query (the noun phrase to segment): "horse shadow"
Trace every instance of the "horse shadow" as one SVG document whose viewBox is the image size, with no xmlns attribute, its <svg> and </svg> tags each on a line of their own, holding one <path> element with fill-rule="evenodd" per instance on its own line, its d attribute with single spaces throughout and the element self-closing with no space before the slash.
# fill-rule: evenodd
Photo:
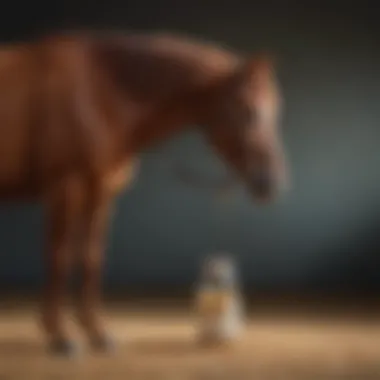
<svg viewBox="0 0 380 380">
<path fill-rule="evenodd" d="M 180 339 L 176 338 L 170 339 L 160 339 L 148 339 L 135 341 L 125 345 L 121 343 L 119 348 L 123 351 L 126 349 L 141 355 L 160 355 L 181 356 L 194 353 L 200 350 L 195 342 L 190 339 Z M 28 340 L 20 338 L 4 338 L 0 340 L 0 358 L 4 360 L 17 357 L 37 358 L 45 355 L 47 350 L 43 343 L 36 341 Z"/>
</svg>

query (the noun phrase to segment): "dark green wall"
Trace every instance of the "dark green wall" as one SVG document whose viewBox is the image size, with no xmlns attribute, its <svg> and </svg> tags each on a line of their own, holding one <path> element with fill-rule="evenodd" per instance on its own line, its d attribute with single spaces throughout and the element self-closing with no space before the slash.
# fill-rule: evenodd
<svg viewBox="0 0 380 380">
<path fill-rule="evenodd" d="M 373 9 L 369 3 L 342 7 L 332 1 L 328 7 L 321 2 L 306 6 L 296 1 L 268 1 L 257 7 L 254 2 L 210 1 L 199 2 L 168 1 L 135 1 L 83 2 L 66 2 L 46 10 L 37 4 L 25 6 L 21 17 L 15 4 L 0 16 L 3 39 L 28 38 L 40 32 L 70 26 L 113 27 L 129 29 L 162 29 L 182 32 L 222 42 L 244 51 L 266 49 L 278 55 L 279 73 L 286 101 L 284 135 L 294 180 L 294 189 L 281 203 L 265 208 L 253 206 L 241 189 L 237 189 L 235 197 L 224 203 L 218 203 L 211 194 L 187 187 L 176 180 L 171 169 L 174 162 L 184 162 L 205 175 L 223 173 L 221 165 L 196 133 L 177 136 L 162 146 L 144 154 L 142 168 L 136 185 L 118 201 L 110 231 L 106 277 L 107 283 L 117 285 L 168 284 L 187 285 L 194 279 L 200 257 L 210 249 L 221 248 L 229 250 L 238 256 L 245 281 L 253 286 L 282 289 L 286 286 L 299 288 L 340 286 L 356 288 L 380 286 L 378 250 L 380 242 L 376 229 L 380 220 L 380 127 L 380 75 L 379 30 Z M 0 235 L 2 262 L 0 266 L 0 282 L 8 284 L 39 284 L 42 279 L 43 218 L 38 206 L 7 206 L 0 211 Z"/>
</svg>

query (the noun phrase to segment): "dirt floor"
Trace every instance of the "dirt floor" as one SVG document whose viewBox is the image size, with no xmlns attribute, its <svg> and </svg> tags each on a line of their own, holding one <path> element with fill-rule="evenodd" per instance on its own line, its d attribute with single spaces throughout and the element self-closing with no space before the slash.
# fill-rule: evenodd
<svg viewBox="0 0 380 380">
<path fill-rule="evenodd" d="M 234 347 L 213 349 L 202 349 L 196 346 L 194 340 L 194 323 L 189 309 L 160 306 L 149 308 L 136 306 L 127 308 L 110 306 L 106 309 L 109 326 L 120 344 L 119 350 L 111 356 L 90 353 L 85 350 L 82 356 L 76 359 L 61 359 L 49 357 L 44 350 L 42 338 L 36 322 L 37 317 L 36 308 L 31 305 L 17 308 L 2 307 L 0 314 L 0 380 L 87 379 L 147 379 L 158 380 L 217 379 L 246 380 L 287 379 L 291 380 L 346 379 L 364 380 L 369 379 L 380 379 L 380 322 L 347 321 L 341 318 L 329 319 L 303 317 L 299 314 L 282 316 L 278 314 L 253 313 L 249 318 L 249 323 L 243 337 Z M 73 324 L 73 334 L 79 334 Z"/>
</svg>

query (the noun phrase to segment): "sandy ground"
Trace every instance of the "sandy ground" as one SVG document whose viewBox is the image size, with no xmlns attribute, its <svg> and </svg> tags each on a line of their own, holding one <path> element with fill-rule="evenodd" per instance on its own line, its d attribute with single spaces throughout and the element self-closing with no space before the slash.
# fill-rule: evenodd
<svg viewBox="0 0 380 380">
<path fill-rule="evenodd" d="M 34 307 L 26 307 L 15 310 L 2 309 L 0 313 L 0 380 L 17 379 L 39 380 L 46 379 L 129 379 L 176 380 L 199 379 L 263 380 L 270 379 L 308 380 L 329 379 L 353 379 L 357 380 L 380 379 L 380 323 L 347 322 L 340 320 L 321 320 L 308 318 L 270 317 L 258 314 L 250 317 L 245 334 L 233 348 L 202 349 L 196 346 L 194 338 L 194 322 L 187 310 L 149 310 L 117 308 L 107 308 L 107 317 L 110 329 L 120 343 L 119 350 L 111 356 L 91 353 L 86 349 L 81 357 L 76 359 L 60 359 L 47 356 L 36 320 L 37 316 Z M 73 334 L 80 334 L 72 325 Z"/>
</svg>

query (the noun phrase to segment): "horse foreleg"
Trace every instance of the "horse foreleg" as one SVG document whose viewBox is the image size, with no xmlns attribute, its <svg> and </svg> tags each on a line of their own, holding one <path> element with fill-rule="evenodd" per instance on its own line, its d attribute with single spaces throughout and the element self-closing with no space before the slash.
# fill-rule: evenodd
<svg viewBox="0 0 380 380">
<path fill-rule="evenodd" d="M 45 292 L 43 312 L 43 325 L 49 338 L 51 350 L 56 353 L 63 354 L 71 354 L 75 352 L 78 347 L 69 338 L 65 330 L 62 318 L 65 294 L 67 281 L 71 273 L 74 258 L 75 238 L 78 231 L 78 213 L 80 209 L 80 205 L 78 202 L 80 193 L 77 181 L 68 180 L 62 182 L 52 190 L 48 196 L 47 208 L 48 213 L 47 217 L 48 227 L 48 247 L 45 258 L 47 274 L 47 280 Z"/>
<path fill-rule="evenodd" d="M 105 244 L 107 228 L 109 219 L 110 207 L 112 199 L 109 195 L 102 195 L 98 196 L 92 196 L 88 202 L 88 206 L 85 212 L 83 220 L 83 229 L 81 253 L 82 283 L 78 308 L 78 314 L 79 320 L 88 336 L 90 343 L 95 349 L 108 350 L 114 347 L 113 342 L 106 333 L 99 317 L 101 298 L 102 268 L 103 268 Z"/>
</svg>

